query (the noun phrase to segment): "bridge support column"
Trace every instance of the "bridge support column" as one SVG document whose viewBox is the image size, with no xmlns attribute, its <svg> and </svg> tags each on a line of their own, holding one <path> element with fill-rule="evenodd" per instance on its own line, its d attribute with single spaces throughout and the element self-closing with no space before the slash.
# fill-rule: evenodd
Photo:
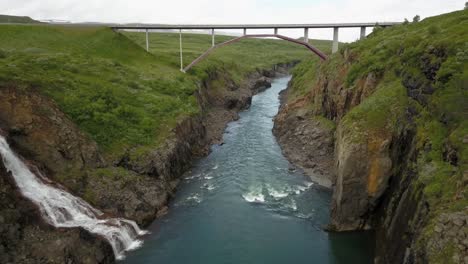
<svg viewBox="0 0 468 264">
<path fill-rule="evenodd" d="M 180 71 L 184 72 L 183 65 L 183 58 L 182 41 L 182 29 L 180 29 L 179 32 L 179 36 L 180 52 Z"/>
<path fill-rule="evenodd" d="M 146 51 L 149 52 L 149 33 L 147 28 L 146 31 Z"/>
<path fill-rule="evenodd" d="M 308 43 L 309 38 L 308 37 L 308 31 L 309 29 L 308 28 L 304 28 L 304 42 L 307 43 Z"/>
<path fill-rule="evenodd" d="M 247 35 L 247 29 L 245 27 L 243 30 L 243 34 L 244 36 Z"/>
<path fill-rule="evenodd" d="M 333 30 L 333 38 L 332 49 L 332 53 L 336 53 L 338 50 L 338 33 L 339 29 L 338 27 L 334 27 Z"/>
<path fill-rule="evenodd" d="M 215 46 L 215 30 L 213 29 L 211 29 L 212 41 L 212 47 Z"/>
<path fill-rule="evenodd" d="M 360 39 L 364 39 L 366 36 L 366 26 L 365 28 L 364 26 L 360 28 Z"/>
<path fill-rule="evenodd" d="M 274 28 L 274 34 L 277 35 L 278 35 L 278 28 Z"/>
</svg>

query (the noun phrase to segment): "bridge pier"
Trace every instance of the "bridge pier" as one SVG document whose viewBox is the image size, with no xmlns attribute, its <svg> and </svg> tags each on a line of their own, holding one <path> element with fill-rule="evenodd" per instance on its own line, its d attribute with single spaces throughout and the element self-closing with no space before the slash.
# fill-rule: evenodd
<svg viewBox="0 0 468 264">
<path fill-rule="evenodd" d="M 308 35 L 309 28 L 304 28 L 304 42 L 307 43 L 308 43 L 309 40 Z"/>
<path fill-rule="evenodd" d="M 212 41 L 212 47 L 215 46 L 215 30 L 213 29 L 211 29 Z"/>
<path fill-rule="evenodd" d="M 148 31 L 150 30 L 146 29 L 146 51 L 149 52 L 149 32 Z"/>
<path fill-rule="evenodd" d="M 366 26 L 365 28 L 364 26 L 360 28 L 360 38 L 361 40 L 365 38 L 366 36 Z"/>
<path fill-rule="evenodd" d="M 278 28 L 274 28 L 274 34 L 277 35 L 278 35 Z"/>
<path fill-rule="evenodd" d="M 338 27 L 334 27 L 333 30 L 333 38 L 332 49 L 332 53 L 336 53 L 338 50 L 338 33 L 339 29 Z"/>
<path fill-rule="evenodd" d="M 179 35 L 180 51 L 180 71 L 185 72 L 183 68 L 183 58 L 182 41 L 182 29 L 179 29 Z"/>
<path fill-rule="evenodd" d="M 247 35 L 247 29 L 245 28 L 243 28 L 243 36 Z"/>
</svg>

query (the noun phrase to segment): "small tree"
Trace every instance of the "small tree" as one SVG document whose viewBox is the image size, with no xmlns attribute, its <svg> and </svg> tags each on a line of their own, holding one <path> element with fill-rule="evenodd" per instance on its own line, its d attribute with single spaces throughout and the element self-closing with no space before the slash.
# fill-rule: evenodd
<svg viewBox="0 0 468 264">
<path fill-rule="evenodd" d="M 465 8 L 463 9 L 468 10 L 468 2 L 465 2 Z"/>
<path fill-rule="evenodd" d="M 407 18 L 405 18 L 403 24 L 404 25 L 410 24 L 409 23 L 409 22 Z"/>
<path fill-rule="evenodd" d="M 413 18 L 413 23 L 416 23 L 420 21 L 420 17 L 421 16 L 417 15 Z"/>
</svg>

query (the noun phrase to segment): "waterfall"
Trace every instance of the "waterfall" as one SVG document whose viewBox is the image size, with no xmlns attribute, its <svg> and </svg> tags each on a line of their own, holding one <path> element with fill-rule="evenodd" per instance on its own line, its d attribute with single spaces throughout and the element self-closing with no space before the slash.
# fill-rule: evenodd
<svg viewBox="0 0 468 264">
<path fill-rule="evenodd" d="M 105 238 L 112 246 L 116 259 L 123 259 L 125 251 L 131 250 L 139 247 L 143 242 L 137 238 L 141 235 L 145 234 L 134 221 L 121 218 L 106 218 L 102 212 L 96 209 L 82 199 L 74 196 L 59 187 L 52 186 L 48 180 L 42 175 L 37 176 L 10 148 L 5 138 L 0 135 L 0 153 L 6 168 L 12 175 L 22 195 L 34 202 L 39 208 L 42 215 L 47 222 L 56 227 L 61 228 L 82 227 L 90 232 Z"/>
</svg>

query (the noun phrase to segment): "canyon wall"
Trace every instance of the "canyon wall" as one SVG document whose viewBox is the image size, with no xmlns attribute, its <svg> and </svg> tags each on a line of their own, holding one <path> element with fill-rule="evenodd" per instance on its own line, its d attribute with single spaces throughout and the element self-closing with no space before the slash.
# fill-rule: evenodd
<svg viewBox="0 0 468 264">
<path fill-rule="evenodd" d="M 333 231 L 374 230 L 376 235 L 376 252 L 375 263 L 466 263 L 467 249 L 466 243 L 468 212 L 466 193 L 467 175 L 466 147 L 468 140 L 466 78 L 466 45 L 462 40 L 449 43 L 434 37 L 433 32 L 439 29 L 439 25 L 453 25 L 444 31 L 445 36 L 456 35 L 457 30 L 463 30 L 452 23 L 456 20 L 467 20 L 466 10 L 427 19 L 420 23 L 375 30 L 366 40 L 347 45 L 325 62 L 304 62 L 297 66 L 275 123 L 275 132 L 286 156 L 300 167 L 325 168 L 330 167 L 321 158 L 324 152 L 333 162 L 328 174 L 316 169 L 308 172 L 313 177 L 331 178 L 333 191 L 331 207 L 331 221 L 327 229 Z"/>
</svg>

